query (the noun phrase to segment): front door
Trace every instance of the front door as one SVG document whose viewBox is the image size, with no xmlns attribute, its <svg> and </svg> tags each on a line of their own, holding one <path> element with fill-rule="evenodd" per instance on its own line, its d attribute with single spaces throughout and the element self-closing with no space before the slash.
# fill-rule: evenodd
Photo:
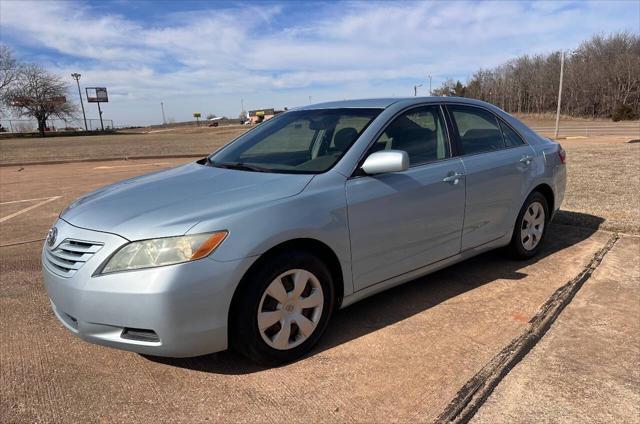
<svg viewBox="0 0 640 424">
<path fill-rule="evenodd" d="M 356 291 L 459 253 L 465 205 L 465 185 L 464 170 L 461 159 L 451 157 L 451 150 L 440 106 L 424 106 L 408 110 L 392 121 L 367 154 L 383 149 L 404 150 L 409 154 L 410 168 L 403 172 L 353 177 L 346 184 L 354 286 Z"/>
</svg>

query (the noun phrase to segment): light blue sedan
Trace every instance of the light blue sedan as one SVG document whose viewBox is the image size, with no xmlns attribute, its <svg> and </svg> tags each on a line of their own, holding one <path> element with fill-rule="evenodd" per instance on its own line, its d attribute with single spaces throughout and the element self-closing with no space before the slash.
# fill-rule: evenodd
<svg viewBox="0 0 640 424">
<path fill-rule="evenodd" d="M 566 181 L 565 153 L 559 144 L 541 137 L 509 114 L 489 104 L 464 98 L 427 98 L 355 100 L 312 105 L 285 112 L 255 127 L 207 158 L 172 169 L 137 177 L 97 190 L 73 202 L 63 211 L 49 234 L 42 251 L 44 281 L 56 316 L 68 329 L 87 341 L 151 355 L 180 357 L 200 355 L 232 347 L 257 362 L 273 364 L 291 361 L 308 352 L 323 334 L 333 313 L 363 298 L 486 251 L 506 246 L 516 258 L 530 258 L 540 250 L 549 222 L 562 203 Z"/>
</svg>

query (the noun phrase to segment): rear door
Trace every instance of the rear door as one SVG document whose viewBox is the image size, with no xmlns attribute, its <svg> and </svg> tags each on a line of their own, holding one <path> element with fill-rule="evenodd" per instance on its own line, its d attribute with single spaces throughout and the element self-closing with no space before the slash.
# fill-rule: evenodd
<svg viewBox="0 0 640 424">
<path fill-rule="evenodd" d="M 355 176 L 346 182 L 354 287 L 359 290 L 459 253 L 465 200 L 465 184 L 461 159 L 452 157 L 445 123 L 440 106 L 432 105 L 413 108 L 397 116 L 387 127 L 367 153 L 386 149 L 403 150 L 409 154 L 410 168 L 403 172 Z"/>
<path fill-rule="evenodd" d="M 503 236 L 512 229 L 517 213 L 526 194 L 534 151 L 514 130 L 488 110 L 480 107 L 464 105 L 448 105 L 447 108 L 453 124 L 453 130 L 460 156 L 464 165 L 466 177 L 466 207 L 462 240 L 462 251 L 489 243 Z"/>
</svg>

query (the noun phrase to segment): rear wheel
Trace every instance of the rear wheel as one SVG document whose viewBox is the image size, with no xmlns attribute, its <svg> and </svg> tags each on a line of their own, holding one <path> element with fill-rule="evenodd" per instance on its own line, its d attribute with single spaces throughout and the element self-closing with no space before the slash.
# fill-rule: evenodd
<svg viewBox="0 0 640 424">
<path fill-rule="evenodd" d="M 527 259 L 536 255 L 539 251 L 546 232 L 548 220 L 548 204 L 545 196 L 538 192 L 533 192 L 526 200 L 517 218 L 510 246 L 511 253 L 517 258 Z"/>
<path fill-rule="evenodd" d="M 314 255 L 303 252 L 290 252 L 279 254 L 267 260 L 251 273 L 238 295 L 231 319 L 230 338 L 233 347 L 241 353 L 256 362 L 269 365 L 293 361 L 308 352 L 319 339 L 326 328 L 333 309 L 335 296 L 331 274 L 324 263 Z"/>
</svg>

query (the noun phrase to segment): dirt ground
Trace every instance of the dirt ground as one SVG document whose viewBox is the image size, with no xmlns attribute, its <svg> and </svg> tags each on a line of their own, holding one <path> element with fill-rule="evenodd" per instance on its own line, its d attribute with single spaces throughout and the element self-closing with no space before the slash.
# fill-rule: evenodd
<svg viewBox="0 0 640 424">
<path fill-rule="evenodd" d="M 186 155 L 203 156 L 216 150 L 247 130 L 247 126 L 236 125 L 213 128 L 205 127 L 193 127 L 151 130 L 147 132 L 125 132 L 107 135 L 37 138 L 22 138 L 0 139 L 0 164 L 11 164 L 71 160 L 101 159 L 114 158 L 122 159 L 141 156 L 182 156 Z"/>
<path fill-rule="evenodd" d="M 308 357 L 287 366 L 265 369 L 252 364 L 231 351 L 183 360 L 151 358 L 89 344 L 72 336 L 54 317 L 41 281 L 39 255 L 43 237 L 61 209 L 82 193 L 128 177 L 176 165 L 189 159 L 159 159 L 0 167 L 0 422 L 17 422 L 283 422 L 432 422 L 455 398 L 459 390 L 505 346 L 527 329 L 531 318 L 558 288 L 580 273 L 612 236 L 604 228 L 638 234 L 638 160 L 640 144 L 626 144 L 627 137 L 610 136 L 561 141 L 569 153 L 569 184 L 565 208 L 551 228 L 542 254 L 534 260 L 522 262 L 507 260 L 498 252 L 491 252 L 365 300 L 338 313 L 319 346 Z M 625 299 L 604 296 L 603 287 L 627 282 L 631 288 L 639 284 L 637 273 L 625 274 L 614 270 L 627 264 L 632 269 L 638 246 L 634 236 L 623 236 L 611 253 L 615 255 L 593 277 L 601 292 L 585 294 L 585 305 L 598 305 L 599 317 L 573 313 L 572 326 L 591 326 L 582 340 L 596 357 L 617 348 L 638 365 L 638 332 L 626 334 L 625 341 L 617 336 L 625 310 L 617 307 L 623 299 L 630 319 L 640 316 L 639 291 L 616 289 Z M 498 387 L 479 416 L 499 422 L 504 407 L 517 422 L 537 421 L 535 397 L 519 410 L 508 409 L 514 401 L 499 397 L 506 391 Z M 569 345 L 557 344 L 570 339 L 572 332 L 559 326 L 550 330 L 548 344 L 541 343 L 530 357 L 547 357 L 569 347 L 579 351 L 581 340 Z M 556 388 L 553 372 L 564 375 L 575 369 L 574 357 L 568 354 L 531 384 L 548 384 Z M 592 376 L 602 386 L 601 402 L 616 395 L 614 383 L 598 374 L 579 374 L 582 379 Z M 640 391 L 637 375 L 611 365 L 631 390 Z M 526 357 L 521 364 L 529 376 L 548 364 Z M 508 376 L 503 384 L 519 384 L 518 367 Z M 628 409 L 616 416 L 624 421 L 634 421 Z M 206 144 L 214 132 L 193 135 Z M 170 152 L 175 134 L 163 139 Z M 547 409 L 552 422 L 561 409 Z M 128 149 L 137 147 L 129 141 L 122 144 Z M 575 383 L 567 376 L 565 385 Z"/>
<path fill-rule="evenodd" d="M 563 213 L 558 217 L 560 222 L 633 234 L 640 234 L 640 143 L 628 143 L 630 137 L 620 136 L 596 136 L 591 138 L 560 140 L 567 153 L 568 179 L 566 196 L 563 205 Z M 581 212 L 577 215 L 571 212 Z"/>
</svg>

